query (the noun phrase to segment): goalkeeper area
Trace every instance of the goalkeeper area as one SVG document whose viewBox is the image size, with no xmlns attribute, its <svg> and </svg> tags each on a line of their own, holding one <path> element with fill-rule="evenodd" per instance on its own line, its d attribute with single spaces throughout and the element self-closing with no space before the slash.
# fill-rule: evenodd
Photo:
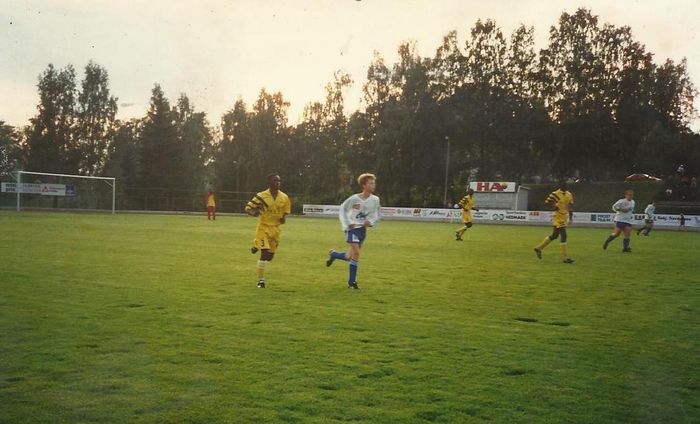
<svg viewBox="0 0 700 424">
<path fill-rule="evenodd" d="M 115 213 L 116 205 L 116 178 L 111 177 L 89 176 L 26 171 L 16 171 L 0 175 L 0 208 L 8 209 L 12 208 L 17 211 L 26 210 L 53 210 L 97 212 L 106 212 Z"/>
<path fill-rule="evenodd" d="M 0 338 L 0 421 L 9 423 L 90 422 L 288 422 L 321 423 L 353 421 L 379 423 L 470 422 L 700 422 L 700 265 L 697 233 L 661 231 L 632 239 L 633 254 L 622 254 L 620 239 L 605 252 L 600 246 L 611 229 L 569 227 L 569 250 L 576 264 L 563 265 L 553 244 L 538 261 L 531 248 L 550 232 L 546 227 L 475 225 L 460 244 L 454 241 L 455 224 L 385 221 L 371 231 L 361 253 L 358 292 L 346 289 L 346 264 L 324 265 L 328 249 L 345 247 L 337 220 L 289 216 L 276 257 L 267 267 L 267 289 L 256 289 L 255 258 L 249 251 L 257 219 L 226 215 L 213 222 L 199 216 L 20 213 L 0 211 Z"/>
</svg>

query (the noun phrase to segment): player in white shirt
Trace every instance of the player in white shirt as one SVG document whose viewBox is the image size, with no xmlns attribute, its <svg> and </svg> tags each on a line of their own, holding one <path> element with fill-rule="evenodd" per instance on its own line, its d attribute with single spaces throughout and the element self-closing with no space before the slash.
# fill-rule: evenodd
<svg viewBox="0 0 700 424">
<path fill-rule="evenodd" d="M 643 232 L 644 236 L 648 236 L 652 229 L 654 225 L 655 211 L 655 203 L 653 200 L 645 209 L 644 213 L 645 215 L 645 225 L 637 231 L 637 235 Z"/>
<path fill-rule="evenodd" d="M 349 261 L 348 289 L 359 289 L 356 279 L 361 246 L 366 236 L 367 227 L 371 227 L 377 225 L 380 219 L 380 199 L 373 194 L 376 187 L 376 177 L 372 174 L 365 173 L 358 177 L 358 183 L 362 189 L 361 193 L 352 195 L 340 205 L 339 217 L 349 248 L 347 252 L 337 252 L 331 248 L 326 265 L 330 267 L 336 259 Z"/>
<path fill-rule="evenodd" d="M 612 208 L 616 213 L 614 218 L 615 226 L 613 233 L 609 235 L 604 244 L 602 249 L 607 249 L 609 243 L 619 236 L 621 232 L 624 234 L 623 247 L 623 252 L 627 253 L 631 252 L 630 243 L 630 237 L 634 216 L 635 201 L 633 199 L 633 190 L 627 190 L 624 197 L 613 204 Z"/>
</svg>

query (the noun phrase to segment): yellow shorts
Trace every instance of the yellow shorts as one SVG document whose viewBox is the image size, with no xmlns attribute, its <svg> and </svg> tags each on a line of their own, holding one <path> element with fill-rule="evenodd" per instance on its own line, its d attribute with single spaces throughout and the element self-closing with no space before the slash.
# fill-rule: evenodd
<svg viewBox="0 0 700 424">
<path fill-rule="evenodd" d="M 279 244 L 279 239 L 281 231 L 280 226 L 257 225 L 256 234 L 254 241 L 254 246 L 260 250 L 267 250 L 271 253 L 274 253 Z"/>
<path fill-rule="evenodd" d="M 564 228 L 567 226 L 568 222 L 568 215 L 564 215 L 554 214 L 552 223 L 554 227 L 559 228 Z"/>
<path fill-rule="evenodd" d="M 462 214 L 462 222 L 466 224 L 472 222 L 472 216 L 471 211 L 467 212 L 463 211 Z"/>
</svg>

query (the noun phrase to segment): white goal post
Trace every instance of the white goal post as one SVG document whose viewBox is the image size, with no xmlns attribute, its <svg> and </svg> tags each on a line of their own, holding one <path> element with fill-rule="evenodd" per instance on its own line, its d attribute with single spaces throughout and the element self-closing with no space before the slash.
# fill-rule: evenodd
<svg viewBox="0 0 700 424">
<path fill-rule="evenodd" d="M 22 175 L 31 175 L 64 178 L 72 178 L 86 180 L 100 180 L 105 182 L 112 189 L 111 202 L 111 213 L 115 215 L 116 195 L 116 177 L 107 177 L 91 176 L 66 174 L 50 173 L 27 171 L 16 171 L 16 185 L 15 189 L 16 193 L 16 209 L 19 213 L 21 209 L 21 194 L 29 192 L 24 190 Z M 45 186 L 49 186 L 53 184 L 45 184 Z"/>
</svg>

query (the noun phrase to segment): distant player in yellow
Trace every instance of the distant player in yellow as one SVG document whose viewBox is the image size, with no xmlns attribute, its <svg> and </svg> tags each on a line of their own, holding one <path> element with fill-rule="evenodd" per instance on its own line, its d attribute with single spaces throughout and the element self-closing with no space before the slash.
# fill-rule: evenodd
<svg viewBox="0 0 700 424">
<path fill-rule="evenodd" d="M 207 210 L 207 214 L 208 220 L 216 220 L 216 199 L 215 195 L 213 191 L 209 191 L 206 195 L 205 198 L 205 202 Z"/>
<path fill-rule="evenodd" d="M 552 234 L 544 239 L 534 250 L 538 258 L 542 259 L 542 250 L 553 241 L 560 237 L 561 260 L 565 263 L 569 264 L 575 262 L 567 254 L 567 234 L 566 229 L 568 222 L 572 221 L 574 199 L 572 193 L 569 191 L 565 182 L 561 182 L 558 189 L 549 194 L 544 202 L 554 207 L 553 222 L 553 230 Z"/>
<path fill-rule="evenodd" d="M 267 263 L 272 260 L 278 246 L 281 230 L 280 226 L 285 223 L 286 217 L 291 211 L 291 202 L 286 194 L 279 190 L 281 181 L 280 176 L 276 174 L 271 174 L 267 176 L 268 189 L 258 193 L 248 202 L 244 211 L 251 216 L 260 217 L 256 230 L 256 234 L 251 251 L 254 254 L 260 251 L 260 257 L 257 263 L 258 281 L 257 288 L 265 288 L 265 279 L 264 274 Z"/>
<path fill-rule="evenodd" d="M 471 211 L 473 210 L 478 211 L 479 209 L 475 208 L 474 192 L 473 189 L 469 188 L 465 197 L 460 200 L 458 204 L 461 208 L 462 214 L 463 227 L 455 232 L 456 241 L 463 241 L 462 236 L 468 229 L 472 227 L 472 216 Z"/>
</svg>

